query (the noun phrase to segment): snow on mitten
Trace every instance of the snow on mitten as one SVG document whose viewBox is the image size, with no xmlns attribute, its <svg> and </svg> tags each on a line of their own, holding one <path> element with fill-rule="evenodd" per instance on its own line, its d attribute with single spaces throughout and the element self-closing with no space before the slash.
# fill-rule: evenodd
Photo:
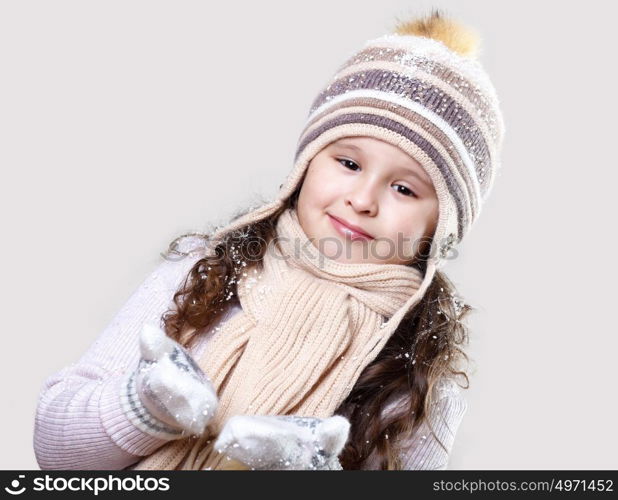
<svg viewBox="0 0 618 500">
<path fill-rule="evenodd" d="M 139 337 L 141 356 L 137 369 L 126 377 L 122 384 L 121 400 L 124 412 L 136 427 L 151 435 L 168 440 L 183 438 L 188 435 L 200 436 L 217 409 L 218 403 L 217 394 L 211 381 L 195 362 L 187 350 L 181 345 L 169 337 L 158 327 L 151 324 L 145 324 Z"/>
<path fill-rule="evenodd" d="M 224 425 L 214 445 L 217 452 L 224 453 L 231 459 L 242 463 L 255 470 L 342 470 L 338 457 L 348 438 L 350 423 L 345 417 L 337 415 L 324 419 L 320 418 L 282 415 L 236 415 L 229 418 Z"/>
</svg>

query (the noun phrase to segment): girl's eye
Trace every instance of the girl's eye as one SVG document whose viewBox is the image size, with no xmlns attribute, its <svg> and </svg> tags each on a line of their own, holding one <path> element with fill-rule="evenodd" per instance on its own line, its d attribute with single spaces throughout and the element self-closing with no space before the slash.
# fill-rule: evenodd
<svg viewBox="0 0 618 500">
<path fill-rule="evenodd" d="M 357 167 L 359 166 L 354 162 L 350 160 L 344 159 L 337 159 L 337 161 L 342 162 L 347 162 L 347 163 Z M 350 168 L 348 166 L 344 165 L 346 168 Z"/>
<path fill-rule="evenodd" d="M 341 163 L 344 167 L 349 169 L 353 169 L 354 167 L 359 168 L 357 164 L 354 161 L 342 158 L 338 158 L 337 161 Z M 401 191 L 397 191 L 400 193 L 406 195 L 404 196 L 418 197 L 415 193 L 405 186 L 399 184 L 395 186 L 398 186 L 404 190 L 403 192 Z M 348 165 L 343 164 L 345 163 L 346 161 Z"/>
<path fill-rule="evenodd" d="M 404 191 L 405 192 L 401 193 L 407 196 L 417 197 L 417 195 L 412 191 L 408 188 L 402 185 L 395 185 L 404 189 Z"/>
</svg>

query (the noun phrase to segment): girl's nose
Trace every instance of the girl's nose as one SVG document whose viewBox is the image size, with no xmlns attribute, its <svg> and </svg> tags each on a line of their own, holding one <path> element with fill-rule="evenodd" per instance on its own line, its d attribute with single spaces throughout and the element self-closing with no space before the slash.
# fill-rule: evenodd
<svg viewBox="0 0 618 500">
<path fill-rule="evenodd" d="M 351 205 L 354 210 L 358 212 L 362 212 L 372 216 L 377 214 L 378 206 L 378 197 L 376 187 L 370 183 L 363 183 L 359 182 L 352 187 L 345 197 L 345 203 Z"/>
</svg>

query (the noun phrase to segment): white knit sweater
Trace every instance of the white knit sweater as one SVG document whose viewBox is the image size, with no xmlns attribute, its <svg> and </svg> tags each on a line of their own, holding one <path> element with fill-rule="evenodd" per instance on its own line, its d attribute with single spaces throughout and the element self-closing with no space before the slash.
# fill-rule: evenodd
<svg viewBox="0 0 618 500">
<path fill-rule="evenodd" d="M 45 380 L 42 386 L 36 411 L 33 442 L 36 459 L 41 469 L 123 469 L 162 446 L 167 441 L 146 434 L 134 426 L 122 412 L 119 395 L 122 374 L 135 369 L 139 360 L 138 336 L 144 322 L 159 323 L 160 316 L 172 306 L 172 297 L 192 266 L 201 256 L 193 255 L 177 261 L 163 260 L 130 297 L 110 323 L 77 362 L 65 367 Z M 407 453 L 402 458 L 407 470 L 446 469 L 450 452 L 456 433 L 467 407 L 460 388 L 454 382 L 446 381 L 438 386 L 437 401 L 431 419 L 437 435 L 447 448 L 448 452 L 443 450 L 427 425 L 422 426 L 406 445 Z M 241 309 L 239 303 L 233 303 L 217 326 L 202 334 L 192 353 L 197 359 L 221 324 Z M 365 462 L 364 469 L 376 469 L 374 454 Z M 390 402 L 385 411 L 390 409 L 399 402 L 395 400 Z"/>
</svg>

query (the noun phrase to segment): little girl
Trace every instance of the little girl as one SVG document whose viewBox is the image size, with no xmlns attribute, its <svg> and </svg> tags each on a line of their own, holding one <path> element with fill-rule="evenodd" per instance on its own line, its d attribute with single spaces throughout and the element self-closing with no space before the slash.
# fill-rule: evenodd
<svg viewBox="0 0 618 500">
<path fill-rule="evenodd" d="M 478 39 L 472 31 L 437 12 L 399 24 L 394 33 L 370 40 L 341 66 L 330 83 L 315 99 L 298 143 L 293 167 L 274 200 L 236 215 L 227 226 L 216 228 L 210 235 L 188 234 L 175 239 L 165 257 L 80 360 L 45 380 L 36 413 L 34 448 L 41 469 L 445 469 L 456 432 L 467 406 L 456 378 L 468 378 L 458 365 L 463 360 L 467 329 L 462 320 L 472 308 L 459 299 L 450 280 L 439 270 L 475 221 L 498 173 L 504 126 L 495 89 L 476 58 Z"/>
</svg>

